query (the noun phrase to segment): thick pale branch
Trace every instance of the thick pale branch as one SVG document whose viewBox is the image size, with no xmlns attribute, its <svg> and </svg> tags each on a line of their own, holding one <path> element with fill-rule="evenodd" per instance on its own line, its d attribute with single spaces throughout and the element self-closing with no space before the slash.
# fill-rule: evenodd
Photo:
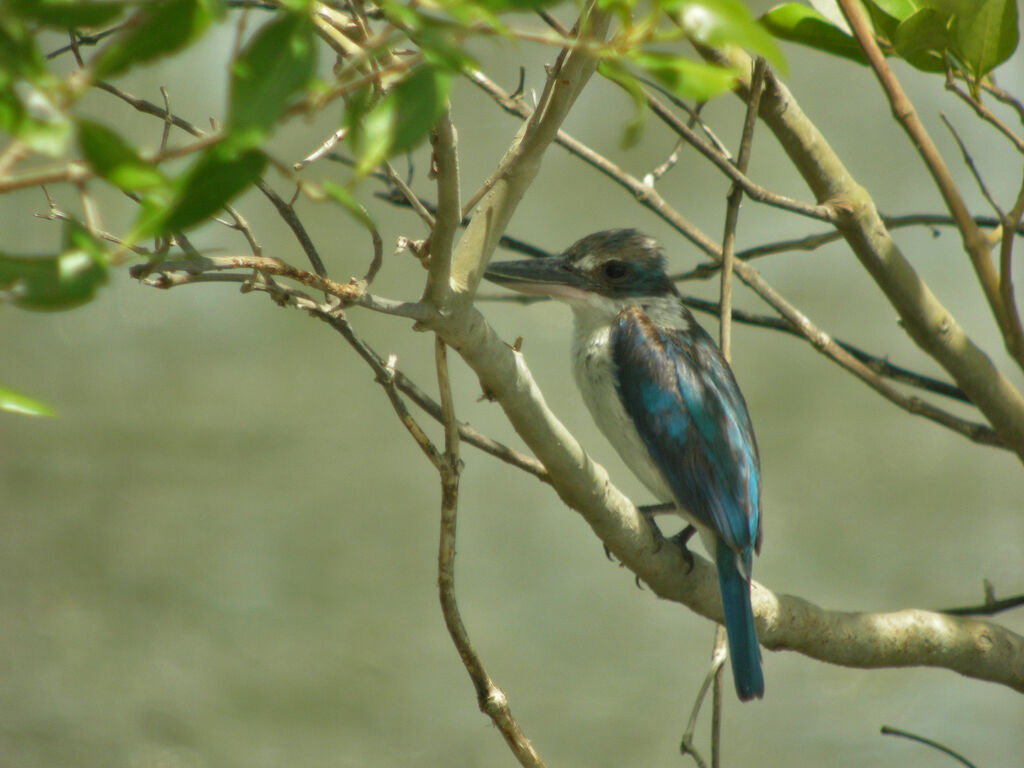
<svg viewBox="0 0 1024 768">
<path fill-rule="evenodd" d="M 457 149 L 457 135 L 449 110 L 445 111 L 431 137 L 433 146 L 432 173 L 436 176 L 438 205 L 429 243 L 430 260 L 428 277 L 424 300 L 435 306 L 443 306 L 448 300 L 454 239 L 462 220 L 462 211 L 460 199 L 460 184 Z"/>
<path fill-rule="evenodd" d="M 592 461 L 547 407 L 520 353 L 503 343 L 475 310 L 460 323 L 442 322 L 441 333 L 477 373 L 485 393 L 500 404 L 516 431 L 548 469 L 553 487 L 567 504 L 580 512 L 610 550 L 660 596 L 683 604 L 716 622 L 722 619 L 717 577 L 713 565 L 699 558 L 689 574 L 679 548 L 661 539 L 644 518 L 610 481 L 604 469 Z M 793 650 L 829 663 L 862 668 L 921 666 L 945 667 L 974 678 L 997 682 L 1024 693 L 1024 638 L 990 622 L 912 610 L 886 614 L 829 612 L 797 597 L 776 594 L 756 583 L 753 597 L 759 637 L 766 648 Z"/>
</svg>

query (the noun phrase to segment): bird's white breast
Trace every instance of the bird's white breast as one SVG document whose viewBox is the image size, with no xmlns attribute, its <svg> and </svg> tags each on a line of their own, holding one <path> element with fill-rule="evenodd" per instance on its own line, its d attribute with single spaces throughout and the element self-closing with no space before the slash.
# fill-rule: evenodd
<svg viewBox="0 0 1024 768">
<path fill-rule="evenodd" d="M 649 490 L 661 501 L 672 501 L 672 494 L 652 460 L 633 423 L 623 407 L 614 379 L 615 372 L 610 343 L 611 324 L 605 323 L 587 323 L 587 316 L 577 313 L 572 355 L 574 376 L 584 401 L 598 427 L 617 451 L 625 463 Z"/>
</svg>

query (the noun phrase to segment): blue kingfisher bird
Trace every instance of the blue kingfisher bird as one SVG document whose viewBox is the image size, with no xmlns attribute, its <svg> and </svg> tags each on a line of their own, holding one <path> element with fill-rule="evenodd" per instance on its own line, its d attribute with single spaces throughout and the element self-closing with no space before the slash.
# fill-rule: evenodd
<svg viewBox="0 0 1024 768">
<path fill-rule="evenodd" d="M 518 292 L 555 298 L 572 307 L 575 323 L 571 365 L 579 390 L 598 427 L 641 481 L 660 501 L 673 503 L 677 512 L 697 530 L 716 564 L 735 686 L 741 701 L 763 697 L 764 683 L 750 597 L 752 557 L 760 549 L 761 537 L 759 456 L 748 411 L 731 369 L 711 337 L 697 323 L 665 272 L 663 253 L 656 241 L 633 229 L 615 229 L 588 235 L 556 257 L 493 263 L 484 275 L 489 280 Z M 682 547 L 693 531 L 688 528 L 681 536 Z"/>
</svg>

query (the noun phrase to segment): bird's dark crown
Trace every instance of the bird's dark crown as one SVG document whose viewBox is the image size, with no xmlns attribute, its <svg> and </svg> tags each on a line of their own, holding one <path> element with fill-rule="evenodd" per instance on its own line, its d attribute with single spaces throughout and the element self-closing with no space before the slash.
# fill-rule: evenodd
<svg viewBox="0 0 1024 768">
<path fill-rule="evenodd" d="M 584 237 L 569 247 L 562 255 L 567 267 L 584 278 L 603 294 L 614 297 L 649 296 L 671 295 L 675 293 L 674 286 L 665 273 L 662 249 L 654 239 L 634 229 L 616 229 L 598 232 Z"/>
</svg>

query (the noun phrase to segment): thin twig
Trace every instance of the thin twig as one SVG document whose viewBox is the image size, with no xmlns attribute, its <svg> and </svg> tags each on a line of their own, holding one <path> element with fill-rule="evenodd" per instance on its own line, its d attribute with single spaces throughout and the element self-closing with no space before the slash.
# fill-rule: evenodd
<svg viewBox="0 0 1024 768">
<path fill-rule="evenodd" d="M 714 670 L 713 674 L 712 697 L 711 748 L 711 768 L 720 768 L 721 762 L 722 703 L 723 695 L 723 676 L 724 664 L 713 662 Z M 724 661 L 727 655 L 726 631 L 723 625 L 718 624 L 715 629 L 715 636 L 712 655 L 713 660 L 720 658 Z"/>
<path fill-rule="evenodd" d="M 787 239 L 750 247 L 736 253 L 736 258 L 746 261 L 770 255 L 794 251 L 812 251 L 830 243 L 840 240 L 844 235 L 835 229 L 792 239 Z M 918 226 L 932 227 L 934 237 L 940 234 L 935 228 L 955 226 L 953 219 L 947 214 L 910 214 L 898 216 L 888 216 L 884 214 L 880 217 L 888 230 Z M 697 279 L 706 279 L 718 274 L 721 267 L 718 262 L 708 261 L 697 265 L 689 271 L 669 275 L 673 280 L 682 281 Z M 1004 225 L 999 219 L 988 216 L 977 216 L 973 219 L 979 227 L 993 229 Z M 1011 233 L 1024 235 L 1024 225 L 1018 219 L 1015 225 L 1005 225 Z"/>
<path fill-rule="evenodd" d="M 974 615 L 993 615 L 1019 606 L 1024 605 L 1024 595 L 1001 599 L 996 599 L 994 588 L 991 582 L 986 578 L 983 583 L 984 602 L 977 606 L 959 607 L 941 610 L 941 612 L 951 615 L 969 616 Z"/>
<path fill-rule="evenodd" d="M 682 149 L 685 143 L 682 139 L 678 139 L 668 157 L 660 164 L 644 175 L 643 182 L 649 186 L 653 186 L 658 181 L 670 170 L 677 164 L 680 158 Z"/>
<path fill-rule="evenodd" d="M 376 380 L 381 384 L 399 419 L 409 432 L 433 466 L 439 469 L 445 464 L 442 455 L 410 413 L 398 393 L 394 380 L 395 358 L 390 358 L 383 366 L 372 357 L 364 355 L 364 359 L 371 365 L 376 375 Z M 361 343 L 343 314 L 335 311 L 322 318 L 326 320 L 341 333 L 352 346 L 357 347 Z"/>
<path fill-rule="evenodd" d="M 95 174 L 91 168 L 81 162 L 71 161 L 59 167 L 48 167 L 0 178 L 0 194 L 6 193 L 26 188 L 66 182 L 77 184 L 93 178 Z M 155 164 L 197 153 L 206 149 L 219 142 L 222 138 L 221 134 L 212 133 L 192 143 L 143 156 L 146 161 Z"/>
<path fill-rule="evenodd" d="M 831 205 L 817 205 L 805 203 L 773 192 L 755 183 L 734 165 L 729 157 L 720 152 L 717 147 L 700 137 L 672 112 L 666 105 L 649 93 L 645 93 L 646 102 L 653 113 L 675 132 L 726 175 L 733 183 L 741 186 L 745 194 L 753 200 L 759 202 L 804 216 L 832 223 L 837 222 L 837 216 Z"/>
<path fill-rule="evenodd" d="M 680 750 L 683 755 L 690 755 L 700 768 L 706 768 L 707 763 L 698 751 L 694 742 L 694 736 L 699 715 L 705 698 L 722 668 L 727 657 L 724 643 L 720 645 L 713 642 L 711 665 L 699 690 L 695 699 L 686 728 L 681 739 Z"/>
<path fill-rule="evenodd" d="M 326 303 L 316 301 L 301 291 L 282 284 L 254 281 L 252 274 L 223 273 L 200 274 L 174 273 L 163 274 L 158 271 L 146 275 L 144 266 L 135 266 L 129 272 L 151 287 L 168 289 L 177 286 L 204 283 L 229 283 L 242 285 L 243 290 L 267 292 L 280 304 L 308 312 L 332 325 L 338 308 Z M 460 437 L 468 443 L 505 463 L 529 473 L 542 482 L 550 484 L 550 478 L 545 468 L 536 460 L 486 436 L 467 424 L 459 424 Z M 392 366 L 390 375 L 398 389 L 436 421 L 442 422 L 441 407 L 400 370 Z M 377 373 L 386 365 L 384 359 L 365 343 L 360 341 L 353 347 Z M 401 308 L 403 303 L 376 298 L 380 311 L 401 316 L 410 316 L 404 311 L 390 312 L 390 308 Z"/>
<path fill-rule="evenodd" d="M 296 214 L 292 203 L 285 201 L 262 179 L 255 185 L 274 206 L 278 213 L 292 231 L 317 274 L 323 278 L 328 273 L 319 253 L 300 218 Z"/>
<path fill-rule="evenodd" d="M 428 320 L 433 312 L 421 303 L 400 302 L 375 296 L 367 292 L 365 281 L 358 279 L 345 284 L 295 267 L 276 258 L 245 255 L 223 256 L 201 256 L 179 261 L 161 261 L 133 266 L 129 271 L 132 277 L 143 280 L 152 287 L 169 288 L 185 284 L 210 281 L 211 273 L 221 273 L 217 281 L 244 282 L 252 277 L 245 274 L 250 271 L 289 279 L 340 299 L 343 305 L 356 305 L 386 314 L 409 318 L 421 322 Z M 221 274 L 229 270 L 244 270 L 239 274 L 230 275 Z"/>
<path fill-rule="evenodd" d="M 977 116 L 994 127 L 1008 139 L 1016 148 L 1019 152 L 1024 153 L 1024 138 L 1017 135 L 994 114 L 990 111 L 986 105 L 958 86 L 951 68 L 947 61 L 946 82 L 945 87 L 956 95 L 965 103 L 972 108 Z"/>
<path fill-rule="evenodd" d="M 538 767 L 544 764 L 512 714 L 504 691 L 496 685 L 484 667 L 481 659 L 471 642 L 461 616 L 455 596 L 455 576 L 456 532 L 459 478 L 461 466 L 458 450 L 458 438 L 444 342 L 438 337 L 435 342 L 435 355 L 445 435 L 445 450 L 440 469 L 442 491 L 441 518 L 438 563 L 438 586 L 444 621 L 463 663 L 475 687 L 480 708 L 494 722 L 521 765 Z"/>
<path fill-rule="evenodd" d="M 1002 219 L 1004 215 L 1001 208 L 992 196 L 975 164 L 973 159 L 961 137 L 945 114 L 940 112 L 939 117 L 953 137 L 960 151 L 962 158 L 970 171 L 984 197 L 998 217 Z"/>
<path fill-rule="evenodd" d="M 334 132 L 325 140 L 312 152 L 300 161 L 295 162 L 292 167 L 296 171 L 300 171 L 312 163 L 320 159 L 333 150 L 336 145 L 344 139 L 348 131 L 348 127 L 342 127 Z"/>
<path fill-rule="evenodd" d="M 728 195 L 721 258 L 720 309 L 720 346 L 723 356 L 728 363 L 731 359 L 732 281 L 735 238 L 740 206 L 743 196 L 743 188 L 738 182 L 734 182 Z M 742 174 L 746 174 L 752 146 L 753 133 L 757 118 L 762 86 L 766 64 L 763 58 L 758 57 L 755 62 L 748 98 L 747 109 L 741 135 L 741 141 L 736 163 L 737 170 Z"/>
<path fill-rule="evenodd" d="M 434 228 L 434 215 L 435 211 L 429 210 L 425 207 L 420 199 L 395 170 L 389 162 L 385 161 L 382 165 L 385 171 L 387 179 L 400 194 L 402 198 L 417 214 L 430 230 Z"/>
<path fill-rule="evenodd" d="M 911 733 L 903 730 L 884 725 L 879 731 L 884 735 L 892 735 L 901 737 L 927 745 L 953 758 L 968 768 L 976 768 L 975 765 L 958 753 L 947 747 L 935 741 Z"/>
</svg>

